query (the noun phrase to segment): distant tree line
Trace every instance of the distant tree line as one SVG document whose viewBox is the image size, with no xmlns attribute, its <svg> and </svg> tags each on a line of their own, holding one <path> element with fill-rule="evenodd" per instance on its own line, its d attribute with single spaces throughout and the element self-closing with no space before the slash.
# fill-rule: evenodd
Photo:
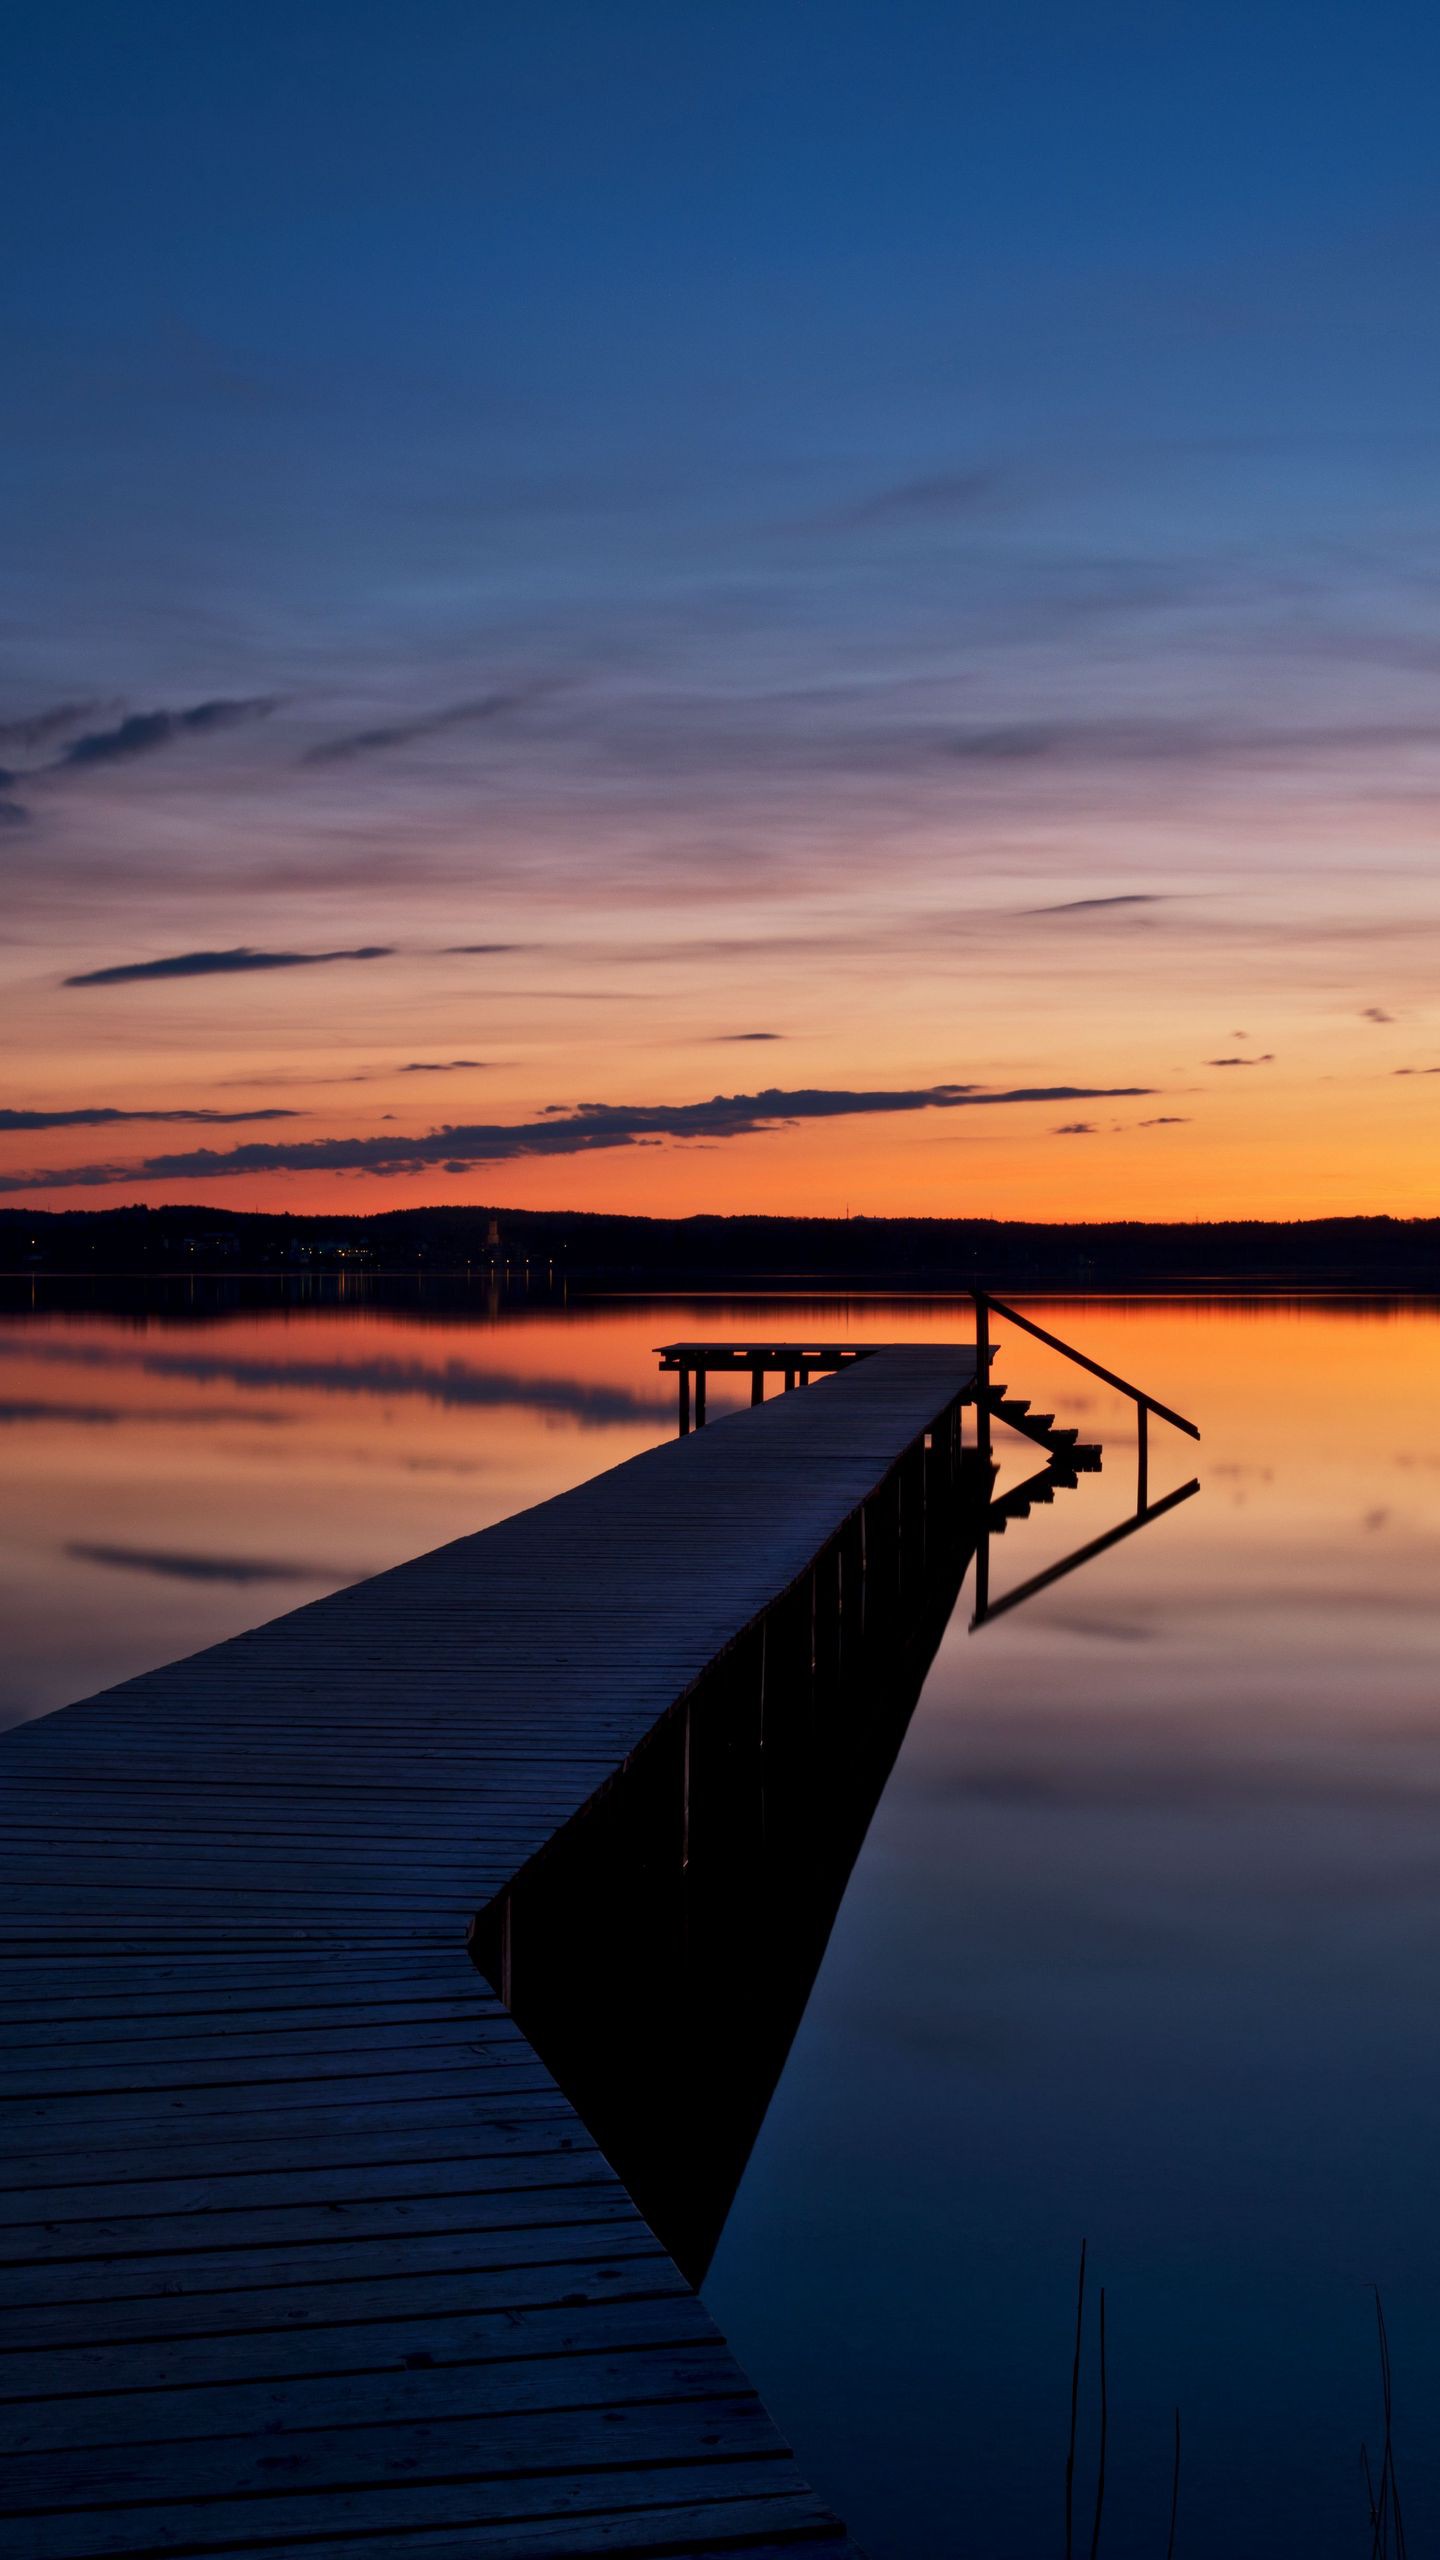
<svg viewBox="0 0 1440 2560">
<path fill-rule="evenodd" d="M 699 1216 L 673 1220 L 579 1212 L 456 1206 L 336 1216 L 129 1205 L 96 1210 L 0 1210 L 0 1271 L 145 1275 L 200 1270 L 239 1274 L 336 1267 L 385 1275 L 521 1273 L 579 1285 L 735 1283 L 785 1285 L 1119 1289 L 1195 1285 L 1440 1290 L 1440 1219 L 1342 1218 L 1296 1221 L 1049 1223 L 953 1218 Z"/>
</svg>

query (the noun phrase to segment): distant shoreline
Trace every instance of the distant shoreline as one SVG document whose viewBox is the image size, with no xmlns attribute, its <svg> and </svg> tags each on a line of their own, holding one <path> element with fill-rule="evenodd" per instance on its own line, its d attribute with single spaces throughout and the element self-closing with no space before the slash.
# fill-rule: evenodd
<svg viewBox="0 0 1440 2560">
<path fill-rule="evenodd" d="M 248 1212 L 184 1205 L 56 1211 L 0 1209 L 0 1274 L 153 1281 L 199 1274 L 249 1281 L 328 1276 L 373 1280 L 528 1281 L 539 1291 L 560 1285 L 609 1296 L 688 1291 L 945 1296 L 981 1288 L 1075 1295 L 1440 1294 L 1440 1219 L 1395 1219 L 1383 1216 L 1287 1221 L 1052 1223 L 974 1219 L 703 1217 L 671 1220 L 582 1212 L 456 1207 L 341 1215 Z"/>
</svg>

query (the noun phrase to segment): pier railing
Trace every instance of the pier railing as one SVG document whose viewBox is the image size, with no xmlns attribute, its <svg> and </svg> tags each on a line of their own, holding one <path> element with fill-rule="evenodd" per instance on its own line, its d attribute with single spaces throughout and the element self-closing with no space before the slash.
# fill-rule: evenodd
<svg viewBox="0 0 1440 2560">
<path fill-rule="evenodd" d="M 1196 1441 L 1201 1437 L 1198 1425 L 988 1292 L 974 1288 L 971 1293 L 976 1309 L 977 1378 L 983 1386 L 989 1379 L 992 1355 L 989 1324 L 991 1313 L 1014 1325 L 1131 1400 L 1136 1405 L 1138 1453 L 1138 1506 L 1143 1512 L 1148 1501 L 1148 1424 L 1151 1413 Z M 983 1415 L 987 1404 L 983 1391 L 978 1401 Z"/>
<path fill-rule="evenodd" d="M 977 1348 L 980 1354 L 977 1365 L 983 1378 L 989 1344 L 988 1318 L 991 1311 L 1029 1334 L 1134 1401 L 1143 1415 L 1154 1414 L 1197 1441 L 1201 1436 L 1198 1425 L 1041 1326 L 989 1292 L 978 1290 L 971 1291 L 977 1311 Z"/>
</svg>

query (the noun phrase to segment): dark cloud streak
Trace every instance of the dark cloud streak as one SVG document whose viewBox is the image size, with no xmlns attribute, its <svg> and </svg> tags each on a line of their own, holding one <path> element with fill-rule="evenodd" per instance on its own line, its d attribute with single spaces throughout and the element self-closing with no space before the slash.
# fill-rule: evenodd
<svg viewBox="0 0 1440 2560">
<path fill-rule="evenodd" d="M 250 1141 L 225 1151 L 208 1148 L 148 1158 L 136 1166 L 92 1165 L 0 1177 L 0 1191 L 11 1193 L 54 1187 L 98 1187 L 125 1180 L 174 1181 L 291 1172 L 362 1172 L 380 1176 L 401 1176 L 433 1168 L 461 1175 L 475 1166 L 524 1158 L 569 1156 L 672 1139 L 714 1143 L 810 1122 L 858 1116 L 1149 1096 L 1150 1087 L 1096 1088 L 1060 1085 L 988 1090 L 971 1085 L 943 1084 L 926 1088 L 877 1090 L 771 1089 L 752 1095 L 717 1095 L 695 1103 L 627 1106 L 593 1103 L 550 1107 L 538 1119 L 518 1124 L 454 1124 L 417 1136 L 384 1135 L 285 1142 Z"/>
<path fill-rule="evenodd" d="M 178 711 L 163 710 L 131 714 L 107 729 L 87 731 L 73 741 L 49 769 L 55 771 L 89 767 L 126 760 L 155 751 L 186 735 L 204 733 L 265 717 L 277 707 L 276 696 L 208 700 Z"/>
<path fill-rule="evenodd" d="M 329 1566 L 78 1541 L 68 1542 L 63 1552 L 73 1560 L 100 1564 L 164 1578 L 241 1587 L 264 1582 L 307 1582 L 344 1580 L 351 1577 Z"/>
<path fill-rule="evenodd" d="M 96 698 L 60 702 L 37 713 L 0 722 L 0 746 L 33 752 L 48 745 L 84 720 L 93 719 L 103 710 L 111 707 Z"/>
<path fill-rule="evenodd" d="M 112 1107 L 90 1106 L 56 1110 L 0 1109 L 0 1133 L 67 1127 L 94 1127 L 136 1122 L 223 1125 L 289 1120 L 306 1115 L 280 1106 L 234 1111 L 194 1108 L 125 1109 Z"/>
<path fill-rule="evenodd" d="M 305 967 L 349 960 L 371 960 L 394 956 L 391 946 L 367 946 L 310 953 L 271 951 L 240 946 L 227 950 L 191 952 L 164 956 L 155 960 L 114 965 L 67 977 L 62 983 L 69 988 Z"/>
<path fill-rule="evenodd" d="M 1054 916 L 1147 906 L 1165 902 L 1163 896 L 1157 893 L 1125 893 L 1108 896 L 1086 897 L 1022 911 L 1030 916 Z"/>
<path fill-rule="evenodd" d="M 1006 491 L 1006 473 L 993 466 L 969 466 L 919 476 L 883 489 L 810 520 L 811 530 L 840 532 L 915 526 L 927 528 L 988 513 Z"/>
<path fill-rule="evenodd" d="M 498 691 L 401 720 L 341 734 L 308 750 L 301 760 L 308 767 L 324 766 L 391 751 L 439 736 L 459 728 L 489 723 L 526 707 L 547 686 Z"/>
<path fill-rule="evenodd" d="M 1300 765 L 1313 756 L 1329 764 L 1348 755 L 1387 755 L 1412 751 L 1433 752 L 1440 743 L 1440 725 L 1428 718 L 1308 725 L 1268 725 L 1240 720 L 1142 718 L 1005 721 L 933 736 L 937 750 L 959 761 L 1002 765 L 1041 760 L 1102 770 L 1167 764 L 1277 762 Z"/>
</svg>

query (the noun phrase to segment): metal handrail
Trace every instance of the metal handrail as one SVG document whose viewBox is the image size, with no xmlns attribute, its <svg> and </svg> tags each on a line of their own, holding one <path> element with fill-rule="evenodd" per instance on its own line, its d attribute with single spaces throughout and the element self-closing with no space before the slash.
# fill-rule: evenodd
<svg viewBox="0 0 1440 2560">
<path fill-rule="evenodd" d="M 977 1575 L 977 1605 L 970 1623 L 972 1633 L 996 1617 L 1020 1605 L 1199 1493 L 1199 1479 L 1192 1479 L 1153 1504 L 1145 1502 L 1130 1517 L 1085 1544 L 1066 1557 L 1040 1571 L 992 1603 L 988 1597 L 988 1585 L 982 1598 Z"/>
<path fill-rule="evenodd" d="M 987 1344 L 986 1314 L 993 1309 L 1003 1320 L 1017 1325 L 1048 1346 L 1133 1400 L 1147 1414 L 1151 1412 L 1197 1441 L 1202 1436 L 1197 1425 L 1051 1333 L 987 1291 L 973 1288 L 970 1293 L 976 1305 L 981 1354 Z M 983 1377 L 986 1365 L 983 1355 L 978 1363 Z"/>
</svg>

